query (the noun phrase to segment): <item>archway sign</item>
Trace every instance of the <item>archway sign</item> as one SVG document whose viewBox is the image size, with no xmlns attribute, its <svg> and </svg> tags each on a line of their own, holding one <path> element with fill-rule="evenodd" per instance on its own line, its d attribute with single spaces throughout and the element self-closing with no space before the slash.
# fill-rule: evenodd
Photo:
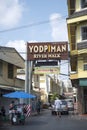
<svg viewBox="0 0 87 130">
<path fill-rule="evenodd" d="M 36 60 L 60 60 L 58 59 L 63 60 L 67 60 L 68 58 L 68 42 L 38 42 L 40 43 L 37 42 L 35 43 L 27 43 L 27 60 L 31 61 Z"/>
<path fill-rule="evenodd" d="M 67 41 L 63 42 L 65 41 L 61 42 L 39 42 L 31 43 L 27 42 L 27 49 L 26 64 L 26 74 L 25 87 L 25 91 L 29 93 L 30 93 L 31 84 L 32 78 L 32 61 L 43 60 L 68 60 L 68 43 Z"/>
</svg>

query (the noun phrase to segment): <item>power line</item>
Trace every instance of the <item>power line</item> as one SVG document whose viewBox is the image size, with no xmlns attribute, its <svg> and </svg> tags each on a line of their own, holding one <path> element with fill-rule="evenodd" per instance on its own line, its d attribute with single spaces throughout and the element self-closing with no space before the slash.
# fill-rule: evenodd
<svg viewBox="0 0 87 130">
<path fill-rule="evenodd" d="M 6 33 L 4 32 L 14 31 L 22 29 L 31 27 L 36 26 L 43 24 L 46 24 L 50 22 L 49 20 L 45 20 L 47 21 L 41 21 L 34 23 L 29 24 L 20 26 L 18 27 L 11 28 L 9 29 L 1 30 L 0 33 Z M 60 18 L 62 17 L 58 18 L 56 18 L 52 20 L 51 21 L 64 20 Z M 62 16 L 65 17 L 67 16 Z"/>
</svg>

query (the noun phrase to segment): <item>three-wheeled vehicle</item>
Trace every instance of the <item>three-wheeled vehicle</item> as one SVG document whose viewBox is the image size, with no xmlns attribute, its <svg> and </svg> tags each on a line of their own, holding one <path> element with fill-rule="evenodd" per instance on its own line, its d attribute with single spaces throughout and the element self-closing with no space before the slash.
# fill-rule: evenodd
<svg viewBox="0 0 87 130">
<path fill-rule="evenodd" d="M 25 122 L 25 112 L 24 114 L 23 110 L 19 109 L 19 110 L 14 109 L 16 110 L 12 109 L 14 110 L 10 110 L 10 119 L 12 124 L 16 124 L 20 123 L 24 124 Z M 29 99 L 36 98 L 36 96 L 23 91 L 14 91 L 16 92 L 7 93 L 9 94 L 4 94 L 3 97 L 9 98 L 22 99 L 20 98 L 25 99 Z"/>
<path fill-rule="evenodd" d="M 11 124 L 15 125 L 16 124 L 20 124 L 24 125 L 25 123 L 25 114 L 23 109 L 21 105 L 20 108 L 18 105 L 17 107 L 14 111 L 13 109 L 11 113 L 10 112 L 11 116 Z"/>
</svg>

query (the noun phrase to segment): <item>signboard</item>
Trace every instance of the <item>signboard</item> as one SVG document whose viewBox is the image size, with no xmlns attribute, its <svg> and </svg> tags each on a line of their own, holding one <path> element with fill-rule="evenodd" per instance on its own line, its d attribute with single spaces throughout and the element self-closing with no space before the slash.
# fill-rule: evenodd
<svg viewBox="0 0 87 130">
<path fill-rule="evenodd" d="M 36 67 L 45 66 L 58 66 L 58 60 L 53 60 L 49 61 L 45 60 L 47 61 L 37 61 L 35 64 Z"/>
<path fill-rule="evenodd" d="M 59 67 L 35 67 L 34 72 L 34 74 L 59 74 L 60 72 L 60 71 Z"/>
<path fill-rule="evenodd" d="M 68 58 L 68 43 L 66 42 L 43 42 L 37 43 L 38 42 L 34 43 L 27 43 L 27 60 L 32 60 L 30 61 L 35 60 L 51 60 L 51 59 L 55 60 L 59 60 L 59 59 L 63 60 L 67 60 Z"/>
</svg>

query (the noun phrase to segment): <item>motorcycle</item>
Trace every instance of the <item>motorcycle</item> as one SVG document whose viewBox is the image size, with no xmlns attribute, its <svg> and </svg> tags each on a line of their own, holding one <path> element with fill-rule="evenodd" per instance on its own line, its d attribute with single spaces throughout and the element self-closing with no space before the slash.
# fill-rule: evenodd
<svg viewBox="0 0 87 130">
<path fill-rule="evenodd" d="M 25 115 L 23 113 L 15 112 L 14 113 L 10 113 L 12 114 L 11 117 L 11 124 L 13 125 L 20 124 L 24 125 L 25 123 Z"/>
</svg>

